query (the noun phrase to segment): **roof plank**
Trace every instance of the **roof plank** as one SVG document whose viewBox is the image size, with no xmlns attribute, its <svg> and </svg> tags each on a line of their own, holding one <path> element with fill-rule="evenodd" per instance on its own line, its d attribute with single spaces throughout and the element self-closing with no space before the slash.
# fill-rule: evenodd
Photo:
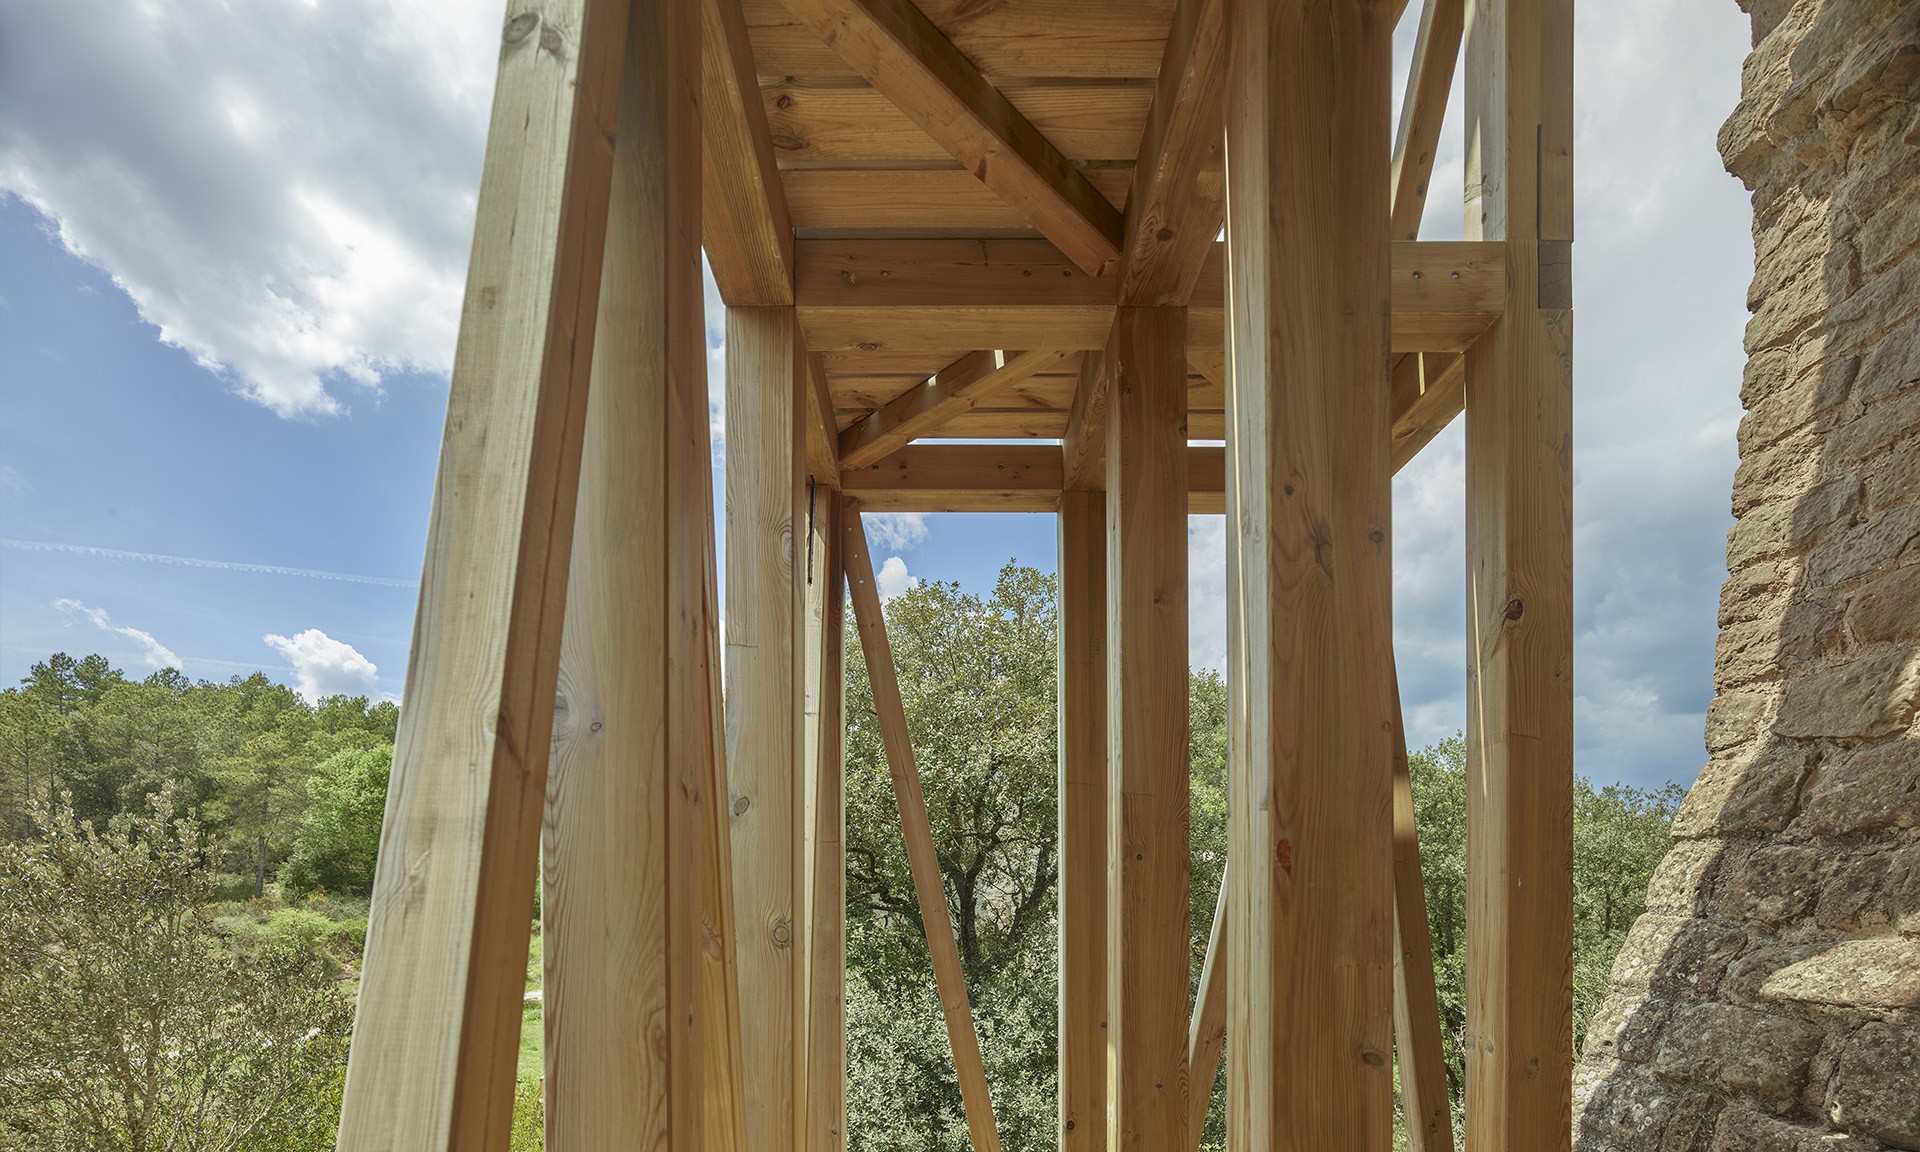
<svg viewBox="0 0 1920 1152">
<path fill-rule="evenodd" d="M 739 0 L 701 0 L 701 92 L 703 149 L 702 240 L 721 298 L 730 306 L 784 305 L 793 303 L 793 235 Z"/>
</svg>

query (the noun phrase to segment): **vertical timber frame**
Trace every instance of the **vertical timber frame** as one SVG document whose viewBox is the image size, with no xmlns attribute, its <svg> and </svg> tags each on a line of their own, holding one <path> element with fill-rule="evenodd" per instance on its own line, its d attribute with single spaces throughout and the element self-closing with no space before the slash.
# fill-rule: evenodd
<svg viewBox="0 0 1920 1152">
<path fill-rule="evenodd" d="M 520 1020 L 592 348 L 594 342 L 629 8 L 628 0 L 510 0 L 507 11 L 406 688 L 369 919 L 369 939 L 346 1085 L 338 1147 L 504 1150 L 508 1144 Z"/>
<path fill-rule="evenodd" d="M 1229 7 L 1226 103 L 1228 296 L 1228 484 L 1234 521 L 1229 630 L 1241 683 L 1232 686 L 1228 898 L 1228 1145 L 1241 1149 L 1387 1150 L 1392 1138 L 1391 642 L 1389 406 L 1389 191 L 1392 6 L 1384 0 L 1265 4 L 1244 0 Z"/>
<path fill-rule="evenodd" d="M 1571 1145 L 1572 556 L 1571 483 L 1572 0 L 1468 0 L 1464 48 L 1467 68 L 1466 239 L 1506 241 L 1509 271 L 1504 313 L 1468 351 L 1466 361 L 1466 541 L 1468 592 L 1467 1148 L 1472 1152 L 1568 1149 Z"/>
<path fill-rule="evenodd" d="M 1062 493 L 1057 518 L 1060 601 L 1057 681 L 1060 875 L 1059 1149 L 1063 1152 L 1107 1152 L 1107 822 L 1108 792 L 1106 652 L 1106 495 L 1098 490 L 1070 489 Z"/>
<path fill-rule="evenodd" d="M 1107 1147 L 1118 1152 L 1152 1152 L 1183 1147 L 1188 1127 L 1188 943 L 1189 831 L 1186 308 L 1120 306 L 1108 345 L 1113 354 L 1107 425 L 1106 477 L 1107 743 L 1107 981 L 1109 1066 Z"/>
<path fill-rule="evenodd" d="M 807 507 L 804 483 L 805 355 L 795 310 L 791 306 L 728 307 L 726 327 L 726 730 L 733 856 L 734 911 L 740 991 L 745 1122 L 741 1146 L 759 1152 L 801 1152 L 807 1107 L 807 1013 L 804 852 L 807 841 L 805 792 L 806 578 Z"/>
<path fill-rule="evenodd" d="M 808 641 L 807 885 L 808 995 L 806 1148 L 811 1152 L 841 1152 L 846 1142 L 845 1093 L 845 1009 L 844 608 L 846 597 L 842 524 L 843 498 L 822 484 L 809 488 Z"/>
<path fill-rule="evenodd" d="M 545 982 L 546 1146 L 557 1150 L 598 1148 L 633 1142 L 685 1152 L 703 1149 L 702 1037 L 704 821 L 713 783 L 706 592 L 711 506 L 699 241 L 698 17 L 687 4 L 648 2 L 633 5 L 622 85 L 609 214 L 555 716 L 553 767 L 548 775 L 542 876 Z"/>
</svg>

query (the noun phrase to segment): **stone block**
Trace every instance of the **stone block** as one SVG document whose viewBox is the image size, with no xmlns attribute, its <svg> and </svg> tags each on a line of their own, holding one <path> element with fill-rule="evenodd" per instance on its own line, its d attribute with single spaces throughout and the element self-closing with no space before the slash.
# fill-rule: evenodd
<svg viewBox="0 0 1920 1152">
<path fill-rule="evenodd" d="M 1775 598 L 1775 589 L 1781 574 L 1781 564 L 1771 561 L 1745 564 L 1733 572 L 1722 587 L 1718 619 L 1719 626 L 1725 627 L 1732 623 L 1754 619 L 1766 613 Z"/>
<path fill-rule="evenodd" d="M 1897 740 L 1860 749 L 1838 763 L 1822 770 L 1808 789 L 1805 807 L 1794 827 L 1816 837 L 1839 837 L 1863 834 L 1891 827 L 1909 828 L 1920 824 L 1920 741 Z"/>
<path fill-rule="evenodd" d="M 1749 835 L 1782 830 L 1797 811 L 1800 784 L 1811 769 L 1812 753 L 1808 746 L 1788 741 L 1773 741 L 1747 756 L 1710 761 L 1687 794 L 1672 826 L 1675 838 L 1695 838 L 1713 835 Z"/>
<path fill-rule="evenodd" d="M 1672 1084 L 1648 1075 L 1641 1065 L 1615 1061 L 1582 1066 L 1577 1074 L 1589 1082 L 1582 1085 L 1584 1106 L 1578 1108 L 1575 1118 L 1575 1145 L 1584 1152 L 1706 1152 L 1718 1106 L 1711 1095 L 1696 1088 Z"/>
<path fill-rule="evenodd" d="M 1920 504 L 1911 504 L 1890 510 L 1852 527 L 1814 549 L 1808 557 L 1807 569 L 1810 582 L 1818 587 L 1842 584 L 1866 575 L 1883 564 L 1898 560 L 1912 551 L 1920 539 Z"/>
<path fill-rule="evenodd" d="M 1800 918 L 1813 906 L 1821 894 L 1827 868 L 1821 854 L 1812 848 L 1792 845 L 1780 845 L 1759 849 L 1749 856 L 1745 865 L 1728 884 L 1720 905 L 1721 915 L 1777 924 Z"/>
<path fill-rule="evenodd" d="M 1830 327 L 1830 336 L 1840 348 L 1847 349 L 1858 347 L 1888 327 L 1914 314 L 1920 307 L 1920 254 L 1912 254 L 1889 265 L 1864 283 L 1858 290 L 1828 309 L 1823 322 Z"/>
<path fill-rule="evenodd" d="M 1876 738 L 1904 731 L 1912 721 L 1920 688 L 1920 661 L 1905 649 L 1854 658 L 1831 668 L 1801 673 L 1787 680 L 1782 702 L 1772 727 L 1774 734 L 1790 737 Z"/>
<path fill-rule="evenodd" d="M 1731 1105 L 1719 1114 L 1710 1152 L 1865 1152 L 1878 1146 L 1843 1133 L 1837 1134 L 1781 1121 L 1741 1105 Z"/>
<path fill-rule="evenodd" d="M 1735 473 L 1732 497 L 1732 509 L 1736 518 L 1765 503 L 1794 496 L 1810 487 L 1819 470 L 1821 442 L 1817 436 L 1797 435 L 1787 437 L 1742 459 Z"/>
<path fill-rule="evenodd" d="M 1822 891 L 1816 911 L 1816 922 L 1825 929 L 1855 935 L 1887 933 L 1920 934 L 1920 844 L 1901 849 L 1880 851 L 1848 860 L 1836 868 Z"/>
<path fill-rule="evenodd" d="M 1729 846 L 1721 840 L 1691 840 L 1677 842 L 1659 864 L 1650 882 L 1647 897 L 1647 911 L 1673 916 L 1689 917 L 1702 915 L 1710 903 L 1712 886 L 1717 881 Z"/>
<path fill-rule="evenodd" d="M 1826 461 L 1828 467 L 1846 467 L 1920 430 L 1920 389 L 1907 388 L 1868 405 L 1849 421 L 1833 430 L 1827 444 Z"/>
<path fill-rule="evenodd" d="M 1865 1024 L 1846 1042 L 1827 1100 L 1828 1113 L 1835 1125 L 1848 1131 L 1865 1134 L 1897 1149 L 1920 1149 L 1920 1029 L 1877 1021 Z"/>
<path fill-rule="evenodd" d="M 1911 500 L 1920 490 L 1920 442 L 1910 441 L 1872 460 L 1864 473 L 1862 506 L 1869 514 L 1877 516 Z"/>
<path fill-rule="evenodd" d="M 1660 1043 L 1651 1066 L 1656 1074 L 1668 1080 L 1717 1087 L 1729 1092 L 1750 1097 L 1777 1115 L 1787 1113 L 1806 1085 L 1810 1063 L 1826 1038 L 1822 1028 L 1805 1021 L 1728 1004 L 1705 1003 L 1686 1008 L 1674 1020 Z"/>
<path fill-rule="evenodd" d="M 1769 705 L 1771 693 L 1761 690 L 1719 691 L 1708 707 L 1704 735 L 1708 751 L 1718 753 L 1752 737 L 1757 732 Z"/>
<path fill-rule="evenodd" d="M 1846 629 L 1858 644 L 1872 644 L 1887 641 L 1920 641 L 1920 565 L 1911 565 L 1881 576 L 1860 590 L 1849 605 L 1846 615 Z"/>
<path fill-rule="evenodd" d="M 1912 319 L 1886 332 L 1864 357 L 1856 380 L 1858 397 L 1862 402 L 1871 404 L 1920 382 L 1920 319 Z M 1920 182 L 1909 186 L 1920 192 Z"/>
<path fill-rule="evenodd" d="M 1712 994 L 1731 961 L 1747 946 L 1747 932 L 1737 924 L 1714 920 L 1646 913 L 1637 919 L 1615 960 L 1612 977 L 1616 991 L 1630 994 L 1646 990 L 1661 996 L 1702 996 Z"/>
<path fill-rule="evenodd" d="M 1651 1059 L 1661 1030 L 1672 1014 L 1674 1006 L 1670 999 L 1645 993 L 1614 991 L 1589 1020 L 1583 1052 L 1586 1058 L 1608 1057 L 1642 1063 Z"/>
<path fill-rule="evenodd" d="M 1760 985 L 1761 999 L 1871 1009 L 1920 1009 L 1920 942 L 1898 937 L 1846 940 L 1772 972 Z"/>
</svg>

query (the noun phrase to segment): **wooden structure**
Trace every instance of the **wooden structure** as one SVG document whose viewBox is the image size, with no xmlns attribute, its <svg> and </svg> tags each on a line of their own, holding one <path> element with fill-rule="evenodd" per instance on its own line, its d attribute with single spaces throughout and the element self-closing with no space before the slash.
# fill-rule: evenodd
<svg viewBox="0 0 1920 1152">
<path fill-rule="evenodd" d="M 872 683 L 976 1152 L 999 1148 L 859 511 L 1056 511 L 1061 545 L 1061 1149 L 1189 1152 L 1226 1036 L 1230 1148 L 1387 1149 L 1396 1061 L 1414 1148 L 1453 1146 L 1391 647 L 1391 474 L 1464 409 L 1467 424 L 1470 807 L 1467 1146 L 1472 1152 L 1563 1150 L 1570 1144 L 1570 482 L 1571 0 L 1425 0 L 1396 133 L 1390 39 L 1408 0 L 510 0 L 341 1128 L 341 1149 L 505 1149 L 535 875 L 544 886 L 548 1147 L 829 1152 L 845 1147 L 841 747 L 842 615 L 849 593 Z M 1186 516 L 1225 511 L 1230 524 L 1231 863 L 1196 1004 L 1187 982 Z M 716 574 L 699 261 L 703 246 L 726 305 L 725 637 Z M 1467 89 L 1466 241 L 1420 242 L 1418 225 L 1457 60 Z"/>
</svg>

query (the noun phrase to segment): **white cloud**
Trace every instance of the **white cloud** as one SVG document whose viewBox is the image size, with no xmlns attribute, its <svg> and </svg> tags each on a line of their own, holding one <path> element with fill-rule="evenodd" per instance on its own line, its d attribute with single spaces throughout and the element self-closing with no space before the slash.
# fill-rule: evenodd
<svg viewBox="0 0 1920 1152">
<path fill-rule="evenodd" d="M 460 0 L 289 2 L 68 0 L 28 13 L 16 8 L 0 24 L 0 185 L 50 217 L 67 249 L 107 271 L 166 340 L 227 377 L 238 391 L 284 415 L 336 412 L 340 382 L 375 388 L 385 373 L 400 369 L 447 370 L 453 348 L 494 68 L 497 6 Z"/>
<path fill-rule="evenodd" d="M 891 599 L 912 588 L 917 587 L 920 582 L 918 578 L 910 575 L 904 562 L 899 556 L 891 556 L 884 562 L 875 578 L 877 588 L 883 602 Z"/>
<path fill-rule="evenodd" d="M 85 616 L 100 629 L 127 637 L 140 645 L 142 658 L 149 667 L 156 669 L 168 667 L 179 669 L 183 666 L 179 657 L 149 633 L 140 629 L 113 625 L 105 609 L 90 608 L 78 600 L 64 598 L 54 601 L 54 607 L 63 611 Z"/>
<path fill-rule="evenodd" d="M 1226 620 L 1226 542 L 1225 517 L 1220 515 L 1193 515 L 1188 517 L 1189 615 L 1189 661 L 1191 666 L 1225 672 L 1227 649 Z"/>
<path fill-rule="evenodd" d="M 927 540 L 929 533 L 926 513 L 908 512 L 882 513 L 862 513 L 861 522 L 873 547 L 880 550 L 901 551 L 917 546 Z"/>
<path fill-rule="evenodd" d="M 298 691 L 312 703 L 334 694 L 358 695 L 372 692 L 377 682 L 377 667 L 348 644 L 331 638 L 319 629 L 309 629 L 291 638 L 271 633 L 262 638 L 294 667 Z"/>
</svg>

